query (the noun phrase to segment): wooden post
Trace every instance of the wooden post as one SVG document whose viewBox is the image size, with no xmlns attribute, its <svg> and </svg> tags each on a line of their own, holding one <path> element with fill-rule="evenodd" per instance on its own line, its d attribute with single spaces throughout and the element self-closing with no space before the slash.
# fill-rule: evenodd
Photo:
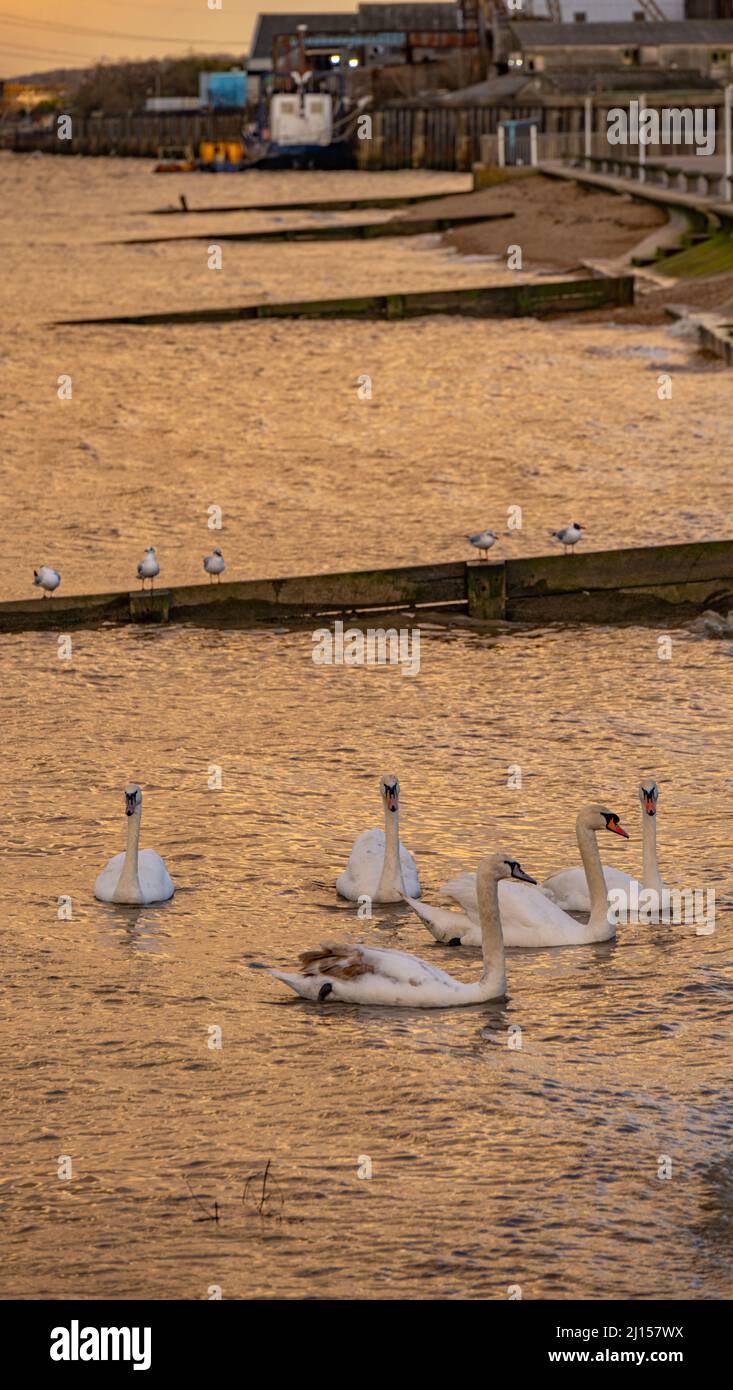
<svg viewBox="0 0 733 1390">
<path fill-rule="evenodd" d="M 733 85 L 727 83 L 724 93 L 724 141 L 725 167 L 723 197 L 727 202 L 733 198 L 733 189 L 731 185 L 731 179 L 733 172 L 733 163 L 731 139 L 731 129 Z"/>
<path fill-rule="evenodd" d="M 457 118 L 455 142 L 455 170 L 466 171 L 470 170 L 471 165 L 470 152 L 470 136 L 468 128 L 467 111 L 462 110 L 457 113 Z"/>
<path fill-rule="evenodd" d="M 504 562 L 490 564 L 480 561 L 469 561 L 467 565 L 467 592 L 469 617 L 480 619 L 500 619 L 504 617 L 506 604 L 506 574 Z"/>
<path fill-rule="evenodd" d="M 426 142 L 425 138 L 426 124 L 426 112 L 420 108 L 415 114 L 412 136 L 411 165 L 413 169 L 424 168 L 425 162 Z"/>
<path fill-rule="evenodd" d="M 384 112 L 378 111 L 372 115 L 372 136 L 369 142 L 370 147 L 369 156 L 369 167 L 379 169 L 384 168 L 384 147 L 385 143 L 384 132 Z"/>
</svg>

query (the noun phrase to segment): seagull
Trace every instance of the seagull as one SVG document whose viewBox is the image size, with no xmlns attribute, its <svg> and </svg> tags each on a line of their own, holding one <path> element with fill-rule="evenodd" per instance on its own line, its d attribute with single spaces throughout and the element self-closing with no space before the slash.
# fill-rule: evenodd
<svg viewBox="0 0 733 1390">
<path fill-rule="evenodd" d="M 155 547 L 148 547 L 143 561 L 138 564 L 137 569 L 137 573 L 143 588 L 145 579 L 150 579 L 152 589 L 155 577 L 160 573 L 160 566 L 156 558 Z"/>
<path fill-rule="evenodd" d="M 35 586 L 39 586 L 44 590 L 43 597 L 50 596 L 54 590 L 58 587 L 61 581 L 61 574 L 48 565 L 41 565 L 38 571 L 34 570 L 34 578 L 33 582 Z"/>
<path fill-rule="evenodd" d="M 582 527 L 580 523 L 574 522 L 573 523 L 559 530 L 550 532 L 551 537 L 563 545 L 564 549 L 564 554 L 567 554 L 568 547 L 570 547 L 570 554 L 574 553 L 573 547 L 577 544 L 582 534 Z"/>
<path fill-rule="evenodd" d="M 225 569 L 225 563 L 221 549 L 217 547 L 210 556 L 204 557 L 203 564 L 205 571 L 210 575 L 210 582 L 213 582 L 213 575 L 219 576 L 218 582 L 220 582 L 220 577 Z"/>
<path fill-rule="evenodd" d="M 496 533 L 492 529 L 487 529 L 479 533 L 470 534 L 465 537 L 467 541 L 481 552 L 483 560 L 488 560 L 488 551 L 493 546 L 497 539 Z"/>
</svg>

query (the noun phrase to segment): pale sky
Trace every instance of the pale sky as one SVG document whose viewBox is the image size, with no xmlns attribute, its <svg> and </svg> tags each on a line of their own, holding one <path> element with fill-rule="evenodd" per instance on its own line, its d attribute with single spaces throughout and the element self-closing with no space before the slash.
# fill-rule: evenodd
<svg viewBox="0 0 733 1390">
<path fill-rule="evenodd" d="M 115 60 L 183 55 L 192 49 L 200 53 L 232 52 L 240 56 L 248 50 L 257 13 L 297 13 L 298 0 L 222 0 L 222 10 L 208 10 L 207 0 L 0 0 L 0 78 L 63 67 L 81 67 L 104 59 Z M 356 11 L 358 0 L 318 0 L 313 6 L 314 12 Z"/>
</svg>

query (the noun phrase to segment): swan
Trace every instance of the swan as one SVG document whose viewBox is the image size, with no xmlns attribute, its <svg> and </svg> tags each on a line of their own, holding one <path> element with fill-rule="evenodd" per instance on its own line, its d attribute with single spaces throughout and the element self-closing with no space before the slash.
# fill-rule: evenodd
<svg viewBox="0 0 733 1390">
<path fill-rule="evenodd" d="M 337 1002 L 428 1008 L 468 1005 L 501 998 L 506 994 L 505 956 L 498 893 L 499 881 L 511 877 L 532 884 L 536 883 L 509 854 L 498 853 L 484 859 L 479 865 L 476 876 L 477 894 L 483 957 L 483 973 L 473 984 L 460 982 L 444 971 L 412 955 L 395 950 L 326 942 L 321 947 L 300 953 L 301 973 L 290 973 L 272 969 L 270 973 L 304 998 L 321 1001 L 330 996 Z"/>
<path fill-rule="evenodd" d="M 384 831 L 378 829 L 362 832 L 354 842 L 346 868 L 336 881 L 337 892 L 343 897 L 355 901 L 364 896 L 370 897 L 373 902 L 399 902 L 407 891 L 411 897 L 419 898 L 421 890 L 415 859 L 399 840 L 399 808 L 400 786 L 398 778 L 385 774 L 380 780 L 380 794 L 384 805 L 385 827 Z"/>
<path fill-rule="evenodd" d="M 142 791 L 138 784 L 129 784 L 124 789 L 126 814 L 128 818 L 126 851 L 112 857 L 96 880 L 94 894 L 100 900 L 113 903 L 142 904 L 164 901 L 172 897 L 175 889 L 164 862 L 156 852 L 148 849 L 140 851 L 139 846 L 142 805 Z"/>
<path fill-rule="evenodd" d="M 143 588 L 145 579 L 150 579 L 151 589 L 153 588 L 155 578 L 160 572 L 160 566 L 156 556 L 155 547 L 149 546 L 142 561 L 137 565 L 137 573 Z"/>
<path fill-rule="evenodd" d="M 51 567 L 46 565 L 41 565 L 38 570 L 34 570 L 34 577 L 33 582 L 34 586 L 42 587 L 43 593 L 43 598 L 52 596 L 53 591 L 58 587 L 61 581 L 61 574 Z"/>
<path fill-rule="evenodd" d="M 510 884 L 499 887 L 504 941 L 506 946 L 527 948 L 581 945 L 612 939 L 616 930 L 616 924 L 608 909 L 607 893 L 595 833 L 600 830 L 607 830 L 628 838 L 616 814 L 593 802 L 581 809 L 576 820 L 576 834 L 593 905 L 589 922 L 579 923 L 544 895 L 541 889 L 516 889 Z M 437 940 L 471 947 L 481 944 L 475 874 L 466 872 L 444 886 L 441 891 L 453 897 L 464 910 L 460 913 L 419 903 L 405 895 L 405 899 Z"/>
<path fill-rule="evenodd" d="M 659 790 L 654 778 L 641 781 L 639 787 L 642 827 L 642 876 L 641 883 L 617 868 L 603 866 L 604 878 L 608 890 L 623 890 L 629 905 L 629 921 L 649 920 L 649 913 L 638 900 L 645 889 L 652 889 L 658 896 L 657 902 L 661 903 L 665 888 L 658 869 L 656 843 L 656 815 Z M 578 867 L 553 874 L 542 883 L 541 888 L 553 902 L 566 911 L 590 912 L 590 900 L 585 872 Z M 640 905 L 636 911 L 632 905 L 635 900 Z"/>
</svg>

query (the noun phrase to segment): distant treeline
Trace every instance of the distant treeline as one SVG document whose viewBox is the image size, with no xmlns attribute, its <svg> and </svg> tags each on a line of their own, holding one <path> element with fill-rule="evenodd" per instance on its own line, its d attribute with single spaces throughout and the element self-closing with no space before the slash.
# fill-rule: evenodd
<svg viewBox="0 0 733 1390">
<path fill-rule="evenodd" d="M 76 81 L 65 104 L 84 117 L 96 111 L 113 114 L 142 109 L 148 96 L 167 95 L 198 96 L 198 77 L 200 72 L 226 70 L 243 64 L 244 55 L 221 55 L 215 58 L 191 55 L 186 57 L 157 60 L 115 63 L 102 63 L 93 68 L 76 74 Z"/>
</svg>

